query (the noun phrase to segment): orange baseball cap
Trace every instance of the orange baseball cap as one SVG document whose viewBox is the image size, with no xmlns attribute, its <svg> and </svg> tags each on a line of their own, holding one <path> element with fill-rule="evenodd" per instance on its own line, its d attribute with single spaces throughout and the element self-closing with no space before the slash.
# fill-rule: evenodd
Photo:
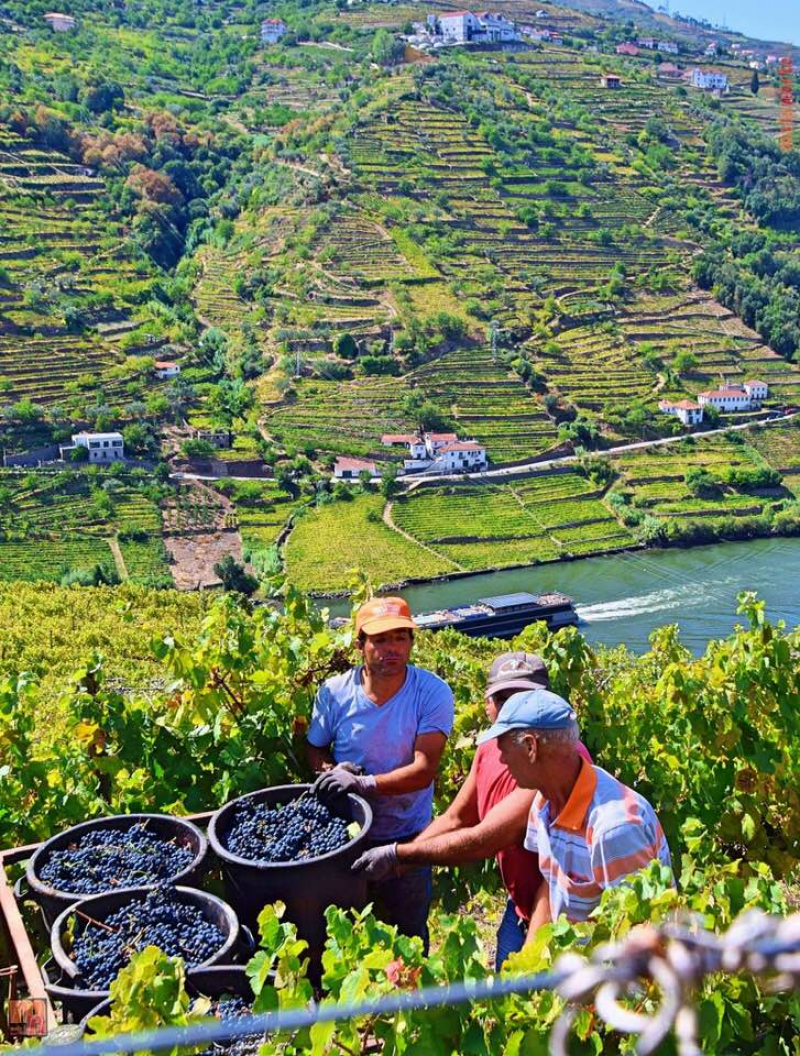
<svg viewBox="0 0 800 1056">
<path fill-rule="evenodd" d="M 364 633 L 370 635 L 378 634 L 395 629 L 415 629 L 416 625 L 413 620 L 408 604 L 402 597 L 374 598 L 362 605 L 356 613 L 355 622 L 356 634 Z"/>
</svg>

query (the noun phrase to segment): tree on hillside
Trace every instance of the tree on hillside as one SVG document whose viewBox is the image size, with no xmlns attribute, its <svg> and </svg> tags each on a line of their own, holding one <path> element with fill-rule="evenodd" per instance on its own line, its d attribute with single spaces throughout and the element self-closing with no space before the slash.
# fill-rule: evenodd
<svg viewBox="0 0 800 1056">
<path fill-rule="evenodd" d="M 385 29 L 378 29 L 374 36 L 371 49 L 373 59 L 380 65 L 387 66 L 397 64 L 404 52 L 404 44 Z"/>
<path fill-rule="evenodd" d="M 414 391 L 404 397 L 402 403 L 402 411 L 404 416 L 413 420 L 419 430 L 432 429 L 447 429 L 451 424 L 445 412 L 433 401 L 425 397 L 424 392 Z"/>
<path fill-rule="evenodd" d="M 108 81 L 103 78 L 85 87 L 82 96 L 82 101 L 89 111 L 95 114 L 100 114 L 115 109 L 120 109 L 124 106 L 125 100 L 124 90 L 120 84 L 115 81 Z"/>
<path fill-rule="evenodd" d="M 227 591 L 237 592 L 249 597 L 258 589 L 259 584 L 257 579 L 246 571 L 245 567 L 234 558 L 231 554 L 227 554 L 222 560 L 213 566 L 214 573 L 218 576 L 222 583 L 223 588 Z"/>
<path fill-rule="evenodd" d="M 694 369 L 698 364 L 698 357 L 692 352 L 688 350 L 681 350 L 675 356 L 673 362 L 674 369 L 679 373 L 685 373 Z"/>
<path fill-rule="evenodd" d="M 750 85 L 750 89 L 752 94 L 757 95 L 760 89 L 760 80 L 758 70 L 753 70 Z"/>
</svg>

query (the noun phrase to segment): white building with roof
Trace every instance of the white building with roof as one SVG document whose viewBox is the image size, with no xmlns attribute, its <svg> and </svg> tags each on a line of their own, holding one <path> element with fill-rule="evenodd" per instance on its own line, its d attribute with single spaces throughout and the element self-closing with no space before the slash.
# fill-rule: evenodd
<svg viewBox="0 0 800 1056">
<path fill-rule="evenodd" d="M 178 376 L 181 372 L 181 367 L 178 363 L 171 361 L 156 361 L 154 364 L 154 372 L 156 377 L 161 380 L 167 380 Z"/>
<path fill-rule="evenodd" d="M 694 67 L 689 73 L 689 80 L 692 86 L 698 89 L 706 91 L 714 91 L 727 92 L 728 88 L 728 76 L 724 74 L 709 70 L 704 70 L 698 67 Z"/>
<path fill-rule="evenodd" d="M 704 413 L 703 409 L 699 404 L 689 400 L 672 401 L 670 400 L 663 400 L 659 402 L 659 410 L 663 413 L 677 417 L 686 426 L 699 424 L 703 422 Z"/>
<path fill-rule="evenodd" d="M 670 54 L 679 54 L 679 45 L 675 42 L 666 40 L 662 40 L 658 42 L 657 48 L 660 52 Z"/>
<path fill-rule="evenodd" d="M 460 440 L 456 433 L 427 432 L 422 435 L 408 438 L 407 445 L 409 456 L 404 462 L 404 471 L 409 472 L 450 473 L 482 470 L 488 464 L 486 448 L 473 439 Z M 390 438 L 394 439 L 393 434 L 386 434 L 382 439 L 383 443 Z"/>
<path fill-rule="evenodd" d="M 109 463 L 124 460 L 124 441 L 121 433 L 117 432 L 98 433 L 88 432 L 81 432 L 72 435 L 72 444 L 60 446 L 61 459 L 68 457 L 69 453 L 79 447 L 85 448 L 88 452 L 88 460 L 92 463 Z"/>
<path fill-rule="evenodd" d="M 760 406 L 761 402 L 768 398 L 769 387 L 767 383 L 757 379 L 744 382 L 742 387 L 749 397 L 753 406 Z"/>
<path fill-rule="evenodd" d="M 369 474 L 372 479 L 378 479 L 380 475 L 375 462 L 370 460 L 340 456 L 335 460 L 334 467 L 334 478 L 342 480 L 358 480 L 361 474 L 365 472 Z"/>
<path fill-rule="evenodd" d="M 55 32 L 69 32 L 74 31 L 77 27 L 77 22 L 74 17 L 67 14 L 56 12 L 51 12 L 43 15 L 44 20 L 48 23 L 51 29 Z"/>
<path fill-rule="evenodd" d="M 487 42 L 508 42 L 517 40 L 519 36 L 515 23 L 507 19 L 502 14 L 485 11 L 476 13 L 479 24 L 479 33 L 475 39 Z"/>
<path fill-rule="evenodd" d="M 761 381 L 743 383 L 742 387 L 736 386 L 728 386 L 713 390 L 708 390 L 698 395 L 698 401 L 701 406 L 713 405 L 717 410 L 726 412 L 749 411 L 758 408 L 762 399 L 766 398 L 768 387 Z"/>
<path fill-rule="evenodd" d="M 455 44 L 470 42 L 479 31 L 480 25 L 476 15 L 469 11 L 463 10 L 440 15 L 438 19 L 441 33 L 445 43 Z"/>
<path fill-rule="evenodd" d="M 267 44 L 273 44 L 279 42 L 288 31 L 285 23 L 280 19 L 264 19 L 261 24 L 261 42 Z"/>
</svg>

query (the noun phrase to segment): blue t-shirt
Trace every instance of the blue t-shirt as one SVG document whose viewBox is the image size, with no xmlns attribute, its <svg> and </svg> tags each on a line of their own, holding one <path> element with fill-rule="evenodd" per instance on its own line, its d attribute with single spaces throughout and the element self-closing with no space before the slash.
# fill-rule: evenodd
<svg viewBox="0 0 800 1056">
<path fill-rule="evenodd" d="M 452 690 L 441 678 L 427 671 L 408 664 L 405 682 L 396 694 L 380 706 L 369 699 L 362 688 L 362 665 L 325 682 L 316 695 L 308 739 L 313 746 L 321 748 L 329 746 L 336 762 L 348 761 L 360 765 L 367 774 L 383 774 L 414 762 L 414 743 L 419 735 L 435 732 L 450 735 L 454 716 L 454 704 Z M 389 796 L 374 796 L 370 799 L 374 816 L 370 837 L 378 841 L 392 841 L 413 835 L 429 824 L 432 816 L 433 782 L 428 787 L 414 792 Z"/>
</svg>

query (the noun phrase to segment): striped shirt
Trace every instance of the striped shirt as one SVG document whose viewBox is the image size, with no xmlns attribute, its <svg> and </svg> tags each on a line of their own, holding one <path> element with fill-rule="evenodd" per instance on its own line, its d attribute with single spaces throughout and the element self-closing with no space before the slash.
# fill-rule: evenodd
<svg viewBox="0 0 800 1056">
<path fill-rule="evenodd" d="M 655 859 L 671 867 L 670 852 L 661 826 L 653 808 L 641 795 L 624 785 L 600 767 L 590 765 L 584 758 L 578 777 L 566 804 L 556 819 L 550 819 L 549 802 L 538 792 L 531 806 L 525 842 L 526 849 L 539 854 L 539 867 L 548 884 L 551 916 L 553 921 L 564 912 L 570 921 L 584 921 L 599 903 L 604 888 L 616 886 Z"/>
</svg>

